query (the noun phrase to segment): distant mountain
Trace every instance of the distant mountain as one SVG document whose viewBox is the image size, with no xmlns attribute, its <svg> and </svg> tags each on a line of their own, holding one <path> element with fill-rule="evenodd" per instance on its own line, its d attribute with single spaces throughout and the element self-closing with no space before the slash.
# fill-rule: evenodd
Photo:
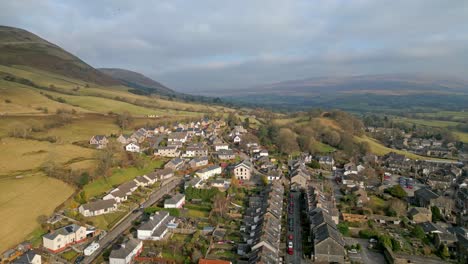
<svg viewBox="0 0 468 264">
<path fill-rule="evenodd" d="M 77 57 L 69 53 L 60 47 L 45 40 L 32 33 L 22 29 L 4 26 L 0 26 L 0 65 L 12 66 L 13 65 L 20 65 L 27 66 L 68 77 L 102 85 L 104 86 L 119 85 L 119 81 L 95 69 Z"/>
<path fill-rule="evenodd" d="M 293 110 L 304 109 L 315 107 L 332 108 L 338 108 L 351 111 L 398 110 L 417 108 L 465 109 L 468 104 L 468 81 L 455 78 L 429 75 L 413 74 L 395 74 L 391 75 L 366 75 L 360 76 L 313 78 L 301 80 L 294 80 L 256 86 L 244 89 L 237 89 L 233 91 L 221 92 L 225 98 L 234 102 L 243 102 L 250 105 L 256 105 Z"/>
<path fill-rule="evenodd" d="M 152 93 L 156 92 L 162 94 L 175 94 L 175 91 L 172 90 L 158 82 L 139 73 L 128 70 L 116 68 L 99 68 L 98 70 L 120 81 L 127 86 Z"/>
</svg>

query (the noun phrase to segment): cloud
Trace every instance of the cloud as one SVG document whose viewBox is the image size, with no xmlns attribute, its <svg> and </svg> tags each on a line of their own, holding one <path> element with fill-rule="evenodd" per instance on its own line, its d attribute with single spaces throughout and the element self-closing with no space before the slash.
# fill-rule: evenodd
<svg viewBox="0 0 468 264">
<path fill-rule="evenodd" d="M 25 0 L 21 1 L 4 1 L 0 14 L 0 24 L 20 27 L 33 32 L 75 54 L 95 67 L 118 67 L 138 71 L 181 91 L 192 91 L 243 88 L 259 84 L 291 79 L 339 75 L 414 72 L 436 73 L 462 76 L 468 65 L 468 36 L 466 29 L 468 9 L 468 1 L 405 0 L 387 1 L 355 0 L 256 0 L 234 1 L 203 0 L 197 1 L 170 0 L 152 1 L 132 1 L 116 0 L 96 1 Z"/>
</svg>

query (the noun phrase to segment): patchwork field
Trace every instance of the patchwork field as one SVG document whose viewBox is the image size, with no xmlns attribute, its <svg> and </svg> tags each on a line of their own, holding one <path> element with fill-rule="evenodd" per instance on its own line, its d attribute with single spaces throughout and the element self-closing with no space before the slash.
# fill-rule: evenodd
<svg viewBox="0 0 468 264">
<path fill-rule="evenodd" d="M 54 210 L 58 206 L 70 196 L 74 191 L 72 187 L 58 180 L 47 177 L 41 174 L 28 175 L 21 179 L 11 178 L 0 178 L 0 216 L 0 253 L 12 246 L 23 241 L 30 233 L 40 226 L 36 218 L 42 215 L 50 215 Z"/>
</svg>

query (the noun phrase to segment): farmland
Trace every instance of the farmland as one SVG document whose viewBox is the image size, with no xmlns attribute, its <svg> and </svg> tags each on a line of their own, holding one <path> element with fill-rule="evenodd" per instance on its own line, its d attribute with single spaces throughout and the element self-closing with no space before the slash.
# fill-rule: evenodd
<svg viewBox="0 0 468 264">
<path fill-rule="evenodd" d="M 12 246 L 22 241 L 40 225 L 37 220 L 38 216 L 51 214 L 55 208 L 68 198 L 73 192 L 73 188 L 66 184 L 58 180 L 44 176 L 43 174 L 28 174 L 21 178 L 0 178 L 0 215 L 3 215 L 0 219 L 0 251 L 3 251 Z"/>
</svg>

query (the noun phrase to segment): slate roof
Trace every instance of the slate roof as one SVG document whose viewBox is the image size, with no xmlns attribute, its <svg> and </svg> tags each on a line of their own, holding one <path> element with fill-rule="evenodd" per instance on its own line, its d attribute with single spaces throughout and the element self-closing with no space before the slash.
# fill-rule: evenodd
<svg viewBox="0 0 468 264">
<path fill-rule="evenodd" d="M 185 196 L 186 195 L 179 193 L 175 195 L 170 198 L 165 200 L 164 203 L 165 204 L 175 204 L 181 200 L 181 199 L 185 197 Z"/>
<path fill-rule="evenodd" d="M 75 233 L 81 226 L 75 224 L 71 224 L 71 225 L 66 226 L 58 229 L 52 232 L 45 235 L 43 236 L 48 239 L 53 240 L 59 235 L 63 235 L 65 236 L 69 234 Z"/>
<path fill-rule="evenodd" d="M 124 243 L 124 247 L 120 247 L 119 249 L 113 250 L 111 251 L 110 258 L 121 259 L 125 259 L 134 249 L 138 247 L 138 246 L 141 242 L 137 240 L 131 238 L 126 242 Z"/>
<path fill-rule="evenodd" d="M 344 241 L 338 231 L 331 226 L 327 224 L 323 224 L 314 230 L 315 239 L 314 240 L 315 244 L 317 244 L 329 238 L 331 238 L 336 241 L 336 242 L 342 246 L 346 245 L 345 244 Z"/>
<path fill-rule="evenodd" d="M 429 201 L 433 199 L 435 199 L 439 197 L 439 195 L 438 195 L 432 191 L 426 188 L 421 188 L 423 189 L 416 190 L 414 193 L 415 196 L 418 197 L 419 197 L 427 201 Z"/>
<path fill-rule="evenodd" d="M 30 250 L 28 251 L 20 257 L 12 262 L 14 264 L 29 264 L 33 262 L 31 262 L 37 254 L 32 250 Z"/>
<path fill-rule="evenodd" d="M 93 211 L 97 211 L 98 210 L 112 208 L 116 203 L 115 199 L 110 199 L 108 200 L 99 200 L 85 204 L 82 205 L 85 210 Z"/>
<path fill-rule="evenodd" d="M 161 223 L 162 220 L 169 216 L 169 212 L 167 211 L 159 211 L 150 217 L 154 218 L 149 220 L 148 221 L 139 227 L 138 230 L 153 230 L 157 225 Z"/>
</svg>

